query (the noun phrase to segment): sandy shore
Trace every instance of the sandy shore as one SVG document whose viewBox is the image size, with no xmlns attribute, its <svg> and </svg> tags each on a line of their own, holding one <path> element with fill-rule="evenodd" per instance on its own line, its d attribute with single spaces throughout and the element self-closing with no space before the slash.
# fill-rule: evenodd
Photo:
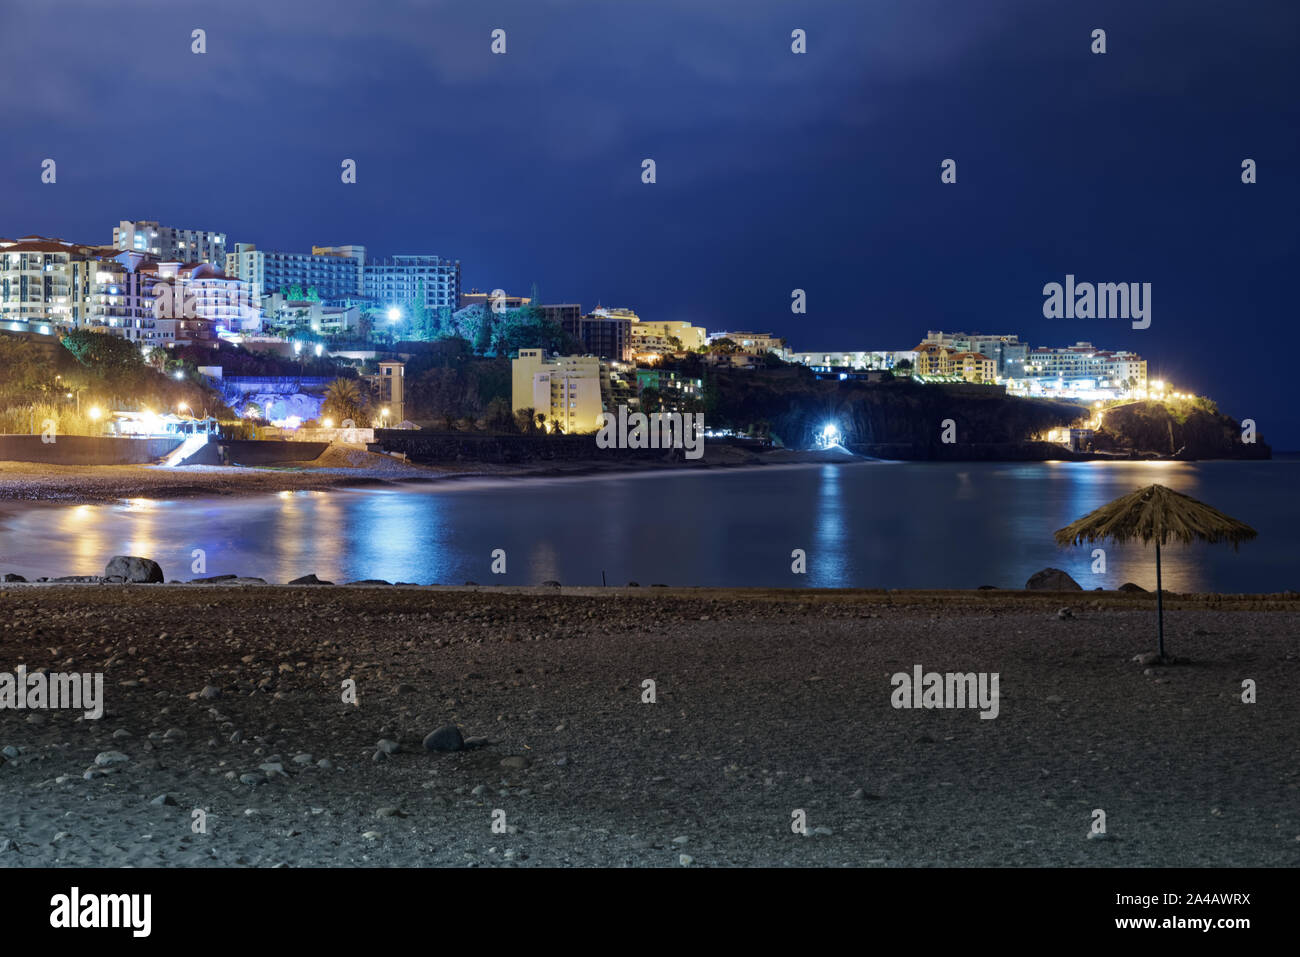
<svg viewBox="0 0 1300 957">
<path fill-rule="evenodd" d="M 282 491 L 314 491 L 357 486 L 448 481 L 478 477 L 561 477 L 680 468 L 728 468 L 852 461 L 856 458 L 846 453 L 776 451 L 757 453 L 731 448 L 710 449 L 703 459 L 682 465 L 651 458 L 641 462 L 609 461 L 499 465 L 488 463 L 464 463 L 435 467 L 405 463 L 390 456 L 334 446 L 313 462 L 272 467 L 186 466 L 171 468 L 153 465 L 69 466 L 0 461 L 0 501 L 46 501 L 76 504 L 118 501 L 133 498 L 170 499 L 209 495 L 219 496 L 264 494 Z"/>
<path fill-rule="evenodd" d="M 11 755 L 0 768 L 0 865 L 736 866 L 1087 865 L 1294 866 L 1300 863 L 1300 600 L 1179 596 L 1167 604 L 1167 641 L 1188 663 L 1147 668 L 1131 659 L 1154 645 L 1151 599 L 1110 594 L 739 591 L 676 589 L 518 589 L 0 585 L 0 669 L 103 672 L 108 712 L 96 722 L 66 711 L 0 711 L 0 744 Z M 1001 706 L 995 720 L 971 710 L 894 709 L 890 676 L 919 664 L 927 670 L 999 673 Z M 430 754 L 420 744 L 426 734 L 450 723 L 487 743 L 471 750 Z M 1107 837 L 1088 839 L 1095 808 L 1106 811 Z M 1243 678 L 1257 682 L 1258 704 L 1241 702 Z M 206 812 L 207 834 L 190 833 L 195 809 Z M 806 812 L 808 837 L 790 830 L 795 811 Z M 642 703 L 644 680 L 656 682 L 656 703 Z M 357 704 L 343 703 L 341 688 L 355 680 Z M 385 757 L 381 738 L 400 747 Z"/>
</svg>

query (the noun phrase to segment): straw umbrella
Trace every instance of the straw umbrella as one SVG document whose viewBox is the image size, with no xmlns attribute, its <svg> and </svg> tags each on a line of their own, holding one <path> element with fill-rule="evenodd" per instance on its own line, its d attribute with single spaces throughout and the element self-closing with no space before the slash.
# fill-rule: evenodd
<svg viewBox="0 0 1300 957">
<path fill-rule="evenodd" d="M 1163 602 L 1161 576 L 1161 547 L 1171 540 L 1187 544 L 1198 540 L 1211 543 L 1228 542 L 1236 550 L 1241 542 L 1253 539 L 1258 535 L 1253 528 L 1197 500 L 1158 484 L 1153 484 L 1116 499 L 1056 532 L 1053 537 L 1059 546 L 1076 545 L 1110 539 L 1118 544 L 1139 540 L 1144 544 L 1155 543 L 1158 625 L 1158 655 L 1164 660 L 1163 621 Z"/>
</svg>

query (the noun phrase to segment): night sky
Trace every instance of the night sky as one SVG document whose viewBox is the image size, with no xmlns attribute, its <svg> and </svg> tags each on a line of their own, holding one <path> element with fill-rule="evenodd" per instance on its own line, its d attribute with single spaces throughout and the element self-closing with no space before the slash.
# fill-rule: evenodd
<svg viewBox="0 0 1300 957">
<path fill-rule="evenodd" d="M 4 0 L 0 8 L 0 237 L 33 233 L 107 244 L 119 218 L 225 231 L 230 241 L 307 253 L 314 244 L 364 243 L 372 254 L 431 253 L 462 260 L 464 286 L 528 295 L 535 282 L 544 301 L 632 307 L 644 317 L 783 334 L 794 349 L 910 349 L 929 328 L 1018 334 L 1037 346 L 1083 341 L 1141 352 L 1153 377 L 1214 396 L 1231 416 L 1253 418 L 1276 449 L 1300 449 L 1300 427 L 1293 415 L 1300 107 L 1300 5 L 1292 1 L 1147 3 L 938 0 L 743 0 L 445 2 Z M 1042 287 L 1070 273 L 1082 281 L 1153 283 L 1153 324 L 1140 332 L 1121 320 L 1044 320 Z M 808 315 L 790 313 L 790 291 L 807 290 Z M 358 184 L 340 183 L 342 159 L 358 161 Z M 490 32 L 507 30 L 507 54 L 490 54 Z M 808 54 L 790 52 L 792 29 L 807 30 Z M 58 183 L 40 183 L 41 160 L 56 159 Z M 207 30 L 207 54 L 190 53 L 192 29 Z M 939 182 L 944 158 L 958 161 L 958 183 Z M 1092 55 L 1090 32 L 1106 29 L 1108 53 Z M 1241 183 L 1242 159 L 1258 162 L 1258 184 Z M 641 183 L 641 161 L 656 160 L 658 183 Z"/>
</svg>

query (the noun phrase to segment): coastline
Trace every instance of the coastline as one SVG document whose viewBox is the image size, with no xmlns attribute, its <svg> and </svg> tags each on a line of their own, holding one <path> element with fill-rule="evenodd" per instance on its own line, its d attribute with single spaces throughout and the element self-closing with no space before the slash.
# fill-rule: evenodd
<svg viewBox="0 0 1300 957">
<path fill-rule="evenodd" d="M 167 500 L 211 496 L 253 496 L 289 491 L 323 491 L 346 488 L 419 486 L 473 479 L 558 478 L 673 471 L 722 470 L 872 461 L 843 451 L 792 452 L 784 450 L 757 453 L 729 448 L 693 463 L 651 457 L 643 461 L 614 460 L 508 465 L 473 463 L 433 466 L 409 464 L 389 456 L 352 449 L 333 448 L 313 462 L 289 467 L 115 465 L 71 466 L 29 462 L 0 461 L 0 509 L 7 502 L 31 501 L 64 504 L 108 504 L 133 499 Z"/>
</svg>

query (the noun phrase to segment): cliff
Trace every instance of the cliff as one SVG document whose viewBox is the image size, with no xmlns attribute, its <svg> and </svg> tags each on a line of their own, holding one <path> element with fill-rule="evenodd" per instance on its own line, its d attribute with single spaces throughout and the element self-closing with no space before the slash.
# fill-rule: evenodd
<svg viewBox="0 0 1300 957">
<path fill-rule="evenodd" d="M 1241 426 L 1204 399 L 1169 402 L 1137 402 L 1108 410 L 1091 446 L 1076 454 L 1061 444 L 1036 440 L 1052 429 L 1087 426 L 1093 410 L 1080 402 L 1007 396 L 1000 387 L 966 384 L 923 384 L 903 378 L 874 383 L 815 379 L 783 370 L 780 375 L 754 370 L 718 374 L 711 380 L 705 421 L 711 428 L 768 431 L 777 442 L 792 448 L 809 448 L 826 424 L 836 424 L 848 449 L 883 458 L 938 460 L 1031 460 L 1111 458 L 1270 458 L 1271 450 L 1265 442 L 1243 443 Z"/>
<path fill-rule="evenodd" d="M 1243 441 L 1243 430 L 1239 423 L 1220 412 L 1212 402 L 1200 399 L 1174 402 L 1141 401 L 1105 411 L 1101 428 L 1094 435 L 1092 448 L 1098 452 L 1148 454 L 1185 459 L 1271 459 L 1271 447 L 1258 436 L 1254 442 Z"/>
</svg>

